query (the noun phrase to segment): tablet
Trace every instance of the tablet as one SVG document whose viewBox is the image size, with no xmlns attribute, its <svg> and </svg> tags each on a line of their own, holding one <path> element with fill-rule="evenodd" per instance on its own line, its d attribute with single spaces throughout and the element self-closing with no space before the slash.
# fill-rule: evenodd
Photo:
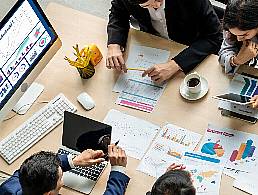
<svg viewBox="0 0 258 195">
<path fill-rule="evenodd" d="M 213 98 L 221 100 L 230 102 L 238 104 L 245 105 L 250 104 L 251 97 L 244 96 L 237 94 L 231 93 L 227 93 L 229 94 L 225 94 L 214 96 L 213 97 Z"/>
</svg>

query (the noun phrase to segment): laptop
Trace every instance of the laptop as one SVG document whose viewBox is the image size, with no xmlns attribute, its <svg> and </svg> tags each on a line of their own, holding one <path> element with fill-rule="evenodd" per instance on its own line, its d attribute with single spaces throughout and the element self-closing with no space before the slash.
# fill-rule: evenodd
<svg viewBox="0 0 258 195">
<path fill-rule="evenodd" d="M 108 145 L 110 144 L 112 127 L 103 123 L 94 120 L 72 113 L 65 111 L 64 114 L 63 132 L 62 139 L 62 145 L 57 152 L 60 154 L 78 154 L 84 150 L 89 149 L 98 150 L 102 150 L 106 155 L 108 151 Z M 102 163 L 88 167 L 76 167 L 76 168 L 66 172 L 65 171 L 63 175 L 64 185 L 75 190 L 86 194 L 90 193 L 107 165 L 107 161 L 102 162 Z"/>
</svg>

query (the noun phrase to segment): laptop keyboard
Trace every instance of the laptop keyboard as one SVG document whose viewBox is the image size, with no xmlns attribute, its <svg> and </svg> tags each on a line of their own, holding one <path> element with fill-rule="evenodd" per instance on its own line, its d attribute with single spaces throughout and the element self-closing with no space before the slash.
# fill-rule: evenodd
<svg viewBox="0 0 258 195">
<path fill-rule="evenodd" d="M 97 181 L 99 177 L 107 165 L 107 163 L 106 161 L 95 165 L 93 165 L 89 167 L 84 167 L 76 166 L 73 170 L 72 168 L 69 172 L 73 173 L 92 180 L 95 181 Z M 72 153 L 68 151 L 60 148 L 58 151 L 58 154 L 65 154 L 67 155 Z"/>
</svg>

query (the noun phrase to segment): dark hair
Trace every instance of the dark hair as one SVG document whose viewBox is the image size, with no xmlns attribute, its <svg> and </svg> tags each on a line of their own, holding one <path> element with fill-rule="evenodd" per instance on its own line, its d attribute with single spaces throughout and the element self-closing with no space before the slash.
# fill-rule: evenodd
<svg viewBox="0 0 258 195">
<path fill-rule="evenodd" d="M 223 27 L 225 30 L 229 30 L 231 28 L 237 28 L 244 31 L 254 29 L 258 27 L 258 0 L 230 0 L 227 5 L 224 15 L 223 23 Z"/>
<path fill-rule="evenodd" d="M 172 170 L 167 172 L 157 179 L 153 186 L 150 194 L 153 195 L 195 195 L 196 193 L 196 191 L 193 185 L 191 180 L 190 173 L 186 171 L 182 170 Z"/>
<path fill-rule="evenodd" d="M 19 180 L 22 188 L 23 194 L 24 195 L 42 195 L 46 192 L 48 192 L 56 188 L 58 179 L 59 179 L 59 167 L 61 164 L 60 160 L 57 155 L 51 152 L 49 152 L 41 151 L 41 152 L 34 154 L 30 157 L 24 161 L 20 168 L 19 173 Z"/>
</svg>

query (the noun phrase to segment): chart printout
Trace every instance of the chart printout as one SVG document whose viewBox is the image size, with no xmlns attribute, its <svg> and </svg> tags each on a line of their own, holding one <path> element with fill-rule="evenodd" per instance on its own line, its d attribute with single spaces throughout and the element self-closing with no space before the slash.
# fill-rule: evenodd
<svg viewBox="0 0 258 195">
<path fill-rule="evenodd" d="M 202 140 L 198 151 L 204 154 L 208 154 L 220 158 L 225 158 L 229 161 L 226 164 L 223 172 L 230 176 L 235 177 L 230 171 L 240 170 L 237 172 L 247 172 L 251 170 L 256 166 L 258 152 L 257 148 L 258 140 L 258 135 L 243 132 L 227 128 L 220 128 L 214 125 L 210 124 L 207 129 L 205 134 Z"/>
<path fill-rule="evenodd" d="M 103 121 L 104 123 L 109 124 L 112 128 L 111 143 L 116 143 L 119 139 L 119 146 L 125 150 L 127 155 L 137 159 L 141 159 L 146 151 L 148 147 L 160 129 L 160 127 L 149 122 L 133 116 L 128 115 L 117 110 L 111 109 L 108 113 Z"/>
<path fill-rule="evenodd" d="M 157 137 L 156 137 L 151 146 L 142 159 L 137 169 L 138 170 L 147 174 L 154 177 L 158 177 L 162 175 L 166 170 L 169 165 L 173 162 L 182 163 L 181 159 L 184 153 L 185 152 L 194 150 L 201 138 L 201 135 L 197 133 L 188 130 L 177 126 L 172 124 L 167 124 L 163 126 Z"/>
<path fill-rule="evenodd" d="M 114 87 L 113 91 L 120 92 L 120 94 L 116 102 L 117 104 L 141 110 L 148 112 L 152 112 L 158 100 L 162 94 L 166 86 L 166 83 L 159 85 L 153 82 L 148 76 L 142 78 L 142 71 L 133 70 L 133 71 L 128 70 L 125 74 L 121 73 Z M 168 62 L 167 61 L 169 57 L 170 53 L 169 51 L 153 48 L 141 46 L 133 45 L 130 49 L 128 59 L 126 63 L 127 67 L 130 68 L 148 69 L 149 68 L 156 64 Z"/>
</svg>

